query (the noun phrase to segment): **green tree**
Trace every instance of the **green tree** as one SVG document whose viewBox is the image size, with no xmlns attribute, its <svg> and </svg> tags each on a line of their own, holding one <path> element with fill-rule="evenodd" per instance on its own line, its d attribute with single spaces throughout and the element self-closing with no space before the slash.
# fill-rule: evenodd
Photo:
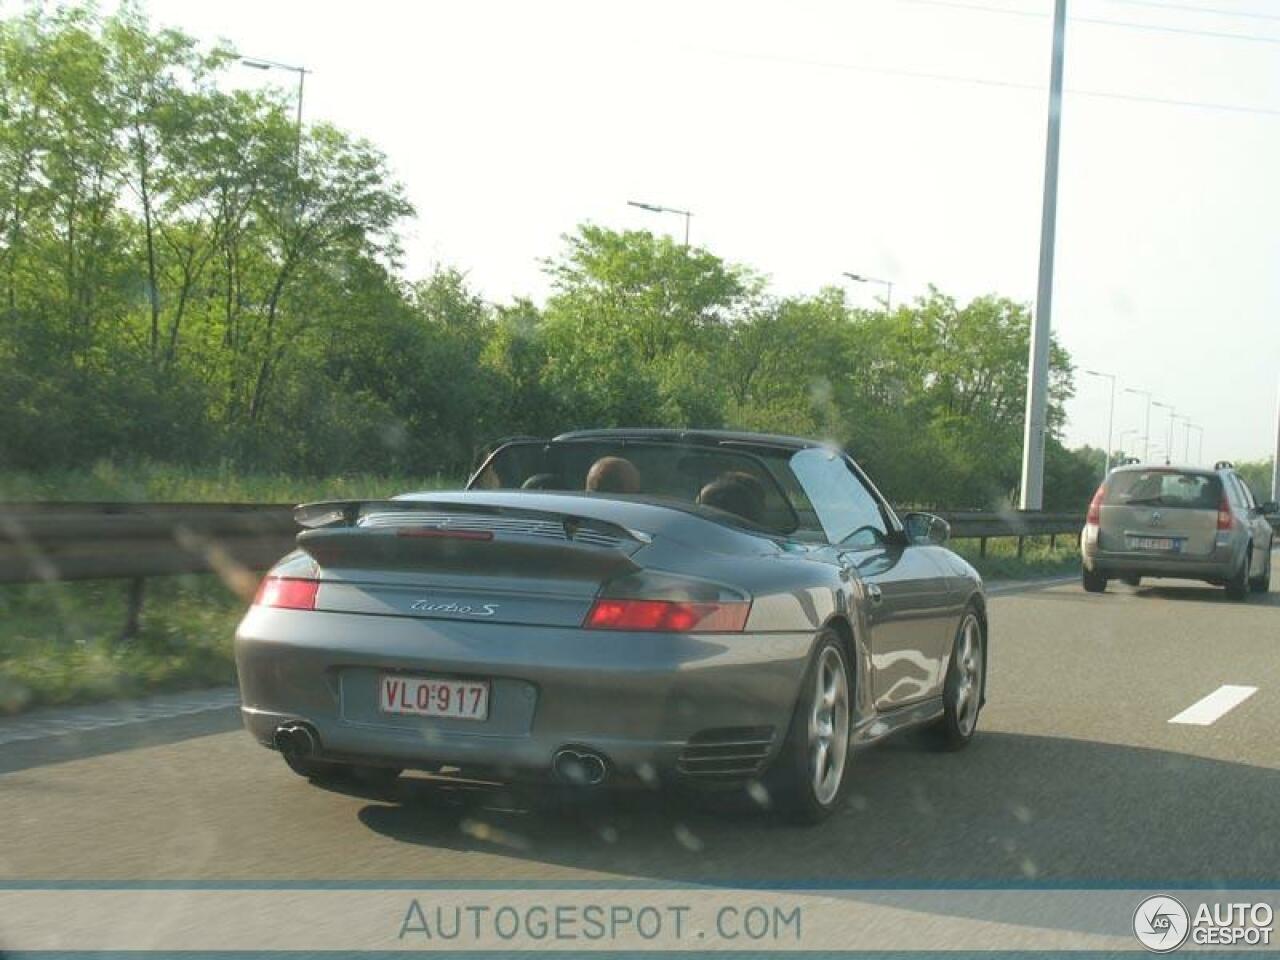
<svg viewBox="0 0 1280 960">
<path fill-rule="evenodd" d="M 566 251 L 546 265 L 555 287 L 545 309 L 546 378 L 573 425 L 642 424 L 716 426 L 724 408 L 724 384 L 713 363 L 731 325 L 759 283 L 744 270 L 730 266 L 706 250 L 683 247 L 647 232 L 617 232 L 586 224 L 566 239 Z"/>
</svg>

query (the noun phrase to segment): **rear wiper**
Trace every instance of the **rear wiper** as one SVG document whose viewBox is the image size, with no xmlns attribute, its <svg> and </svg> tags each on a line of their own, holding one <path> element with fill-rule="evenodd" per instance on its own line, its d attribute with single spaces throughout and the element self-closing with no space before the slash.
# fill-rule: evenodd
<svg viewBox="0 0 1280 960">
<path fill-rule="evenodd" d="M 1147 504 L 1157 504 L 1163 502 L 1163 496 L 1152 496 L 1150 497 L 1144 497 L 1134 498 L 1124 501 L 1124 505 Z"/>
</svg>

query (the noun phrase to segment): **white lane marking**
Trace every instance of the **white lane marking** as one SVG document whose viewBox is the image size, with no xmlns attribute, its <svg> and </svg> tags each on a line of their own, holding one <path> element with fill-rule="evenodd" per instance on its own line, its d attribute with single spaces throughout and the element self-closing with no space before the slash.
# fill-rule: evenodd
<svg viewBox="0 0 1280 960">
<path fill-rule="evenodd" d="M 1170 719 L 1168 723 L 1206 726 L 1210 725 L 1254 694 L 1258 688 L 1253 686 L 1233 685 L 1228 684 L 1220 687 L 1214 692 L 1203 698 Z"/>
</svg>

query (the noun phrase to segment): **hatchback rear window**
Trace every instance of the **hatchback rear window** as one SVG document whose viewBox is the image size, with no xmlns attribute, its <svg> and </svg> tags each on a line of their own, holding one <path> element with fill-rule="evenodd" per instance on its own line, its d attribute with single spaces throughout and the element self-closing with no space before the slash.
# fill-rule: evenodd
<svg viewBox="0 0 1280 960">
<path fill-rule="evenodd" d="M 1108 482 L 1103 502 L 1107 505 L 1156 505 L 1167 508 L 1200 509 L 1217 510 L 1222 498 L 1222 486 L 1219 476 L 1154 469 L 1142 471 L 1127 471 L 1114 474 Z"/>
</svg>

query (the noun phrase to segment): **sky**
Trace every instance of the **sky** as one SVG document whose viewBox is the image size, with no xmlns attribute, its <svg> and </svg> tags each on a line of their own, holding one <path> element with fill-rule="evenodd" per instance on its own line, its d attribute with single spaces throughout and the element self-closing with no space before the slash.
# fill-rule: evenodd
<svg viewBox="0 0 1280 960">
<path fill-rule="evenodd" d="M 368 138 L 385 150 L 419 214 L 404 230 L 407 274 L 417 278 L 438 264 L 460 267 L 487 300 L 545 296 L 548 286 L 539 264 L 579 222 L 682 234 L 683 219 L 627 207 L 634 199 L 693 211 L 692 242 L 768 275 L 777 294 L 812 293 L 852 272 L 892 281 L 894 300 L 916 297 L 932 284 L 961 299 L 992 292 L 1032 304 L 1036 291 L 1051 37 L 1051 0 L 419 0 L 219 0 L 150 0 L 152 19 L 210 42 L 225 38 L 243 54 L 307 67 L 304 114 Z M 1280 2 L 1254 0 L 1069 0 L 1052 329 L 1080 367 L 1117 375 L 1113 447 L 1141 453 L 1147 401 L 1124 388 L 1148 391 L 1202 428 L 1202 435 L 1175 421 L 1174 459 L 1261 459 L 1275 447 L 1280 340 Z M 1079 373 L 1066 436 L 1068 444 L 1106 445 L 1110 381 Z M 238 69 L 228 82 L 292 86 L 293 74 Z M 1163 457 L 1169 410 L 1151 409 L 1151 453 Z M 874 307 L 884 287 L 850 283 L 851 301 Z"/>
</svg>

